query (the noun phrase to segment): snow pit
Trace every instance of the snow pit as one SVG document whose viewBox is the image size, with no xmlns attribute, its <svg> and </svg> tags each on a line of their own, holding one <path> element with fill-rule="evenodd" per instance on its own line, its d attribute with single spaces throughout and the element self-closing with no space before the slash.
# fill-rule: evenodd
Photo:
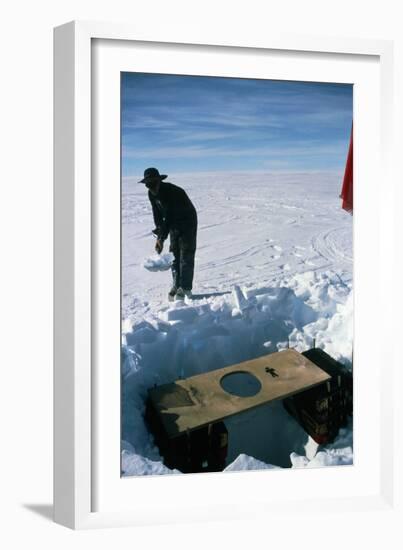
<svg viewBox="0 0 403 550">
<path fill-rule="evenodd" d="M 144 421 L 145 402 L 148 388 L 258 357 L 290 346 L 301 352 L 311 347 L 314 337 L 318 346 L 347 366 L 351 366 L 352 290 L 331 272 L 319 276 L 313 272 L 300 276 L 294 276 L 276 286 L 251 289 L 237 289 L 232 293 L 195 300 L 189 305 L 160 308 L 154 312 L 150 311 L 140 323 L 123 323 L 129 330 L 123 337 L 122 356 L 122 438 L 126 443 L 122 453 L 123 475 L 158 475 L 173 472 L 166 468 Z M 314 453 L 308 454 L 309 437 L 299 425 L 284 409 L 281 402 L 274 402 L 227 419 L 225 423 L 229 434 L 229 444 L 226 471 L 274 467 L 315 467 L 352 464 L 352 427 L 345 430 L 332 445 L 316 448 Z"/>
</svg>

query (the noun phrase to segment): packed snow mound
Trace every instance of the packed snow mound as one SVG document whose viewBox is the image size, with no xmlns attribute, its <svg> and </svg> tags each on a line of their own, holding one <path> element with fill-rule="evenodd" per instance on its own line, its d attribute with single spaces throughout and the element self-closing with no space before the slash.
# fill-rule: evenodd
<svg viewBox="0 0 403 550">
<path fill-rule="evenodd" d="M 334 442 L 321 449 L 310 459 L 306 456 L 301 456 L 293 452 L 290 457 L 292 465 L 292 468 L 311 468 L 328 466 L 353 465 L 353 437 L 352 424 L 347 428 L 342 428 Z"/>
<path fill-rule="evenodd" d="M 165 271 L 171 268 L 172 263 L 174 259 L 173 253 L 168 253 L 159 255 L 155 254 L 151 256 L 146 258 L 143 262 L 143 267 L 149 271 Z"/>
<path fill-rule="evenodd" d="M 232 471 L 258 470 L 269 469 L 279 469 L 279 467 L 269 464 L 263 462 L 245 454 L 240 454 L 231 464 L 224 469 L 225 472 Z"/>
<path fill-rule="evenodd" d="M 151 460 L 136 454 L 133 447 L 129 443 L 122 441 L 122 473 L 124 476 L 143 475 L 151 475 L 176 474 L 181 473 L 177 470 L 172 470 L 163 465 L 162 461 L 153 461 Z"/>
<path fill-rule="evenodd" d="M 323 451 L 319 451 L 312 460 L 308 463 L 307 467 L 311 468 L 318 467 L 328 466 L 345 465 L 351 465 L 353 461 L 353 453 L 351 447 L 343 449 L 332 449 Z"/>
<path fill-rule="evenodd" d="M 124 449 L 124 475 L 137 475 L 167 473 L 152 436 L 148 431 L 144 419 L 145 404 L 148 388 L 237 363 L 291 347 L 302 352 L 312 347 L 313 342 L 348 367 L 351 367 L 352 341 L 352 288 L 338 273 L 331 271 L 319 274 L 315 272 L 294 275 L 271 286 L 234 288 L 231 293 L 202 297 L 182 303 L 174 303 L 151 312 L 139 323 L 123 322 L 125 330 L 122 345 L 122 437 L 133 449 Z M 260 469 L 259 462 L 281 467 L 316 466 L 352 463 L 352 429 L 348 429 L 344 435 L 345 443 L 320 449 L 316 456 L 308 458 L 306 449 L 309 438 L 302 428 L 284 409 L 281 402 L 275 402 L 225 420 L 229 435 L 228 465 L 225 471 L 232 471 L 239 468 L 251 470 L 253 465 Z M 238 458 L 246 453 L 254 459 Z"/>
</svg>

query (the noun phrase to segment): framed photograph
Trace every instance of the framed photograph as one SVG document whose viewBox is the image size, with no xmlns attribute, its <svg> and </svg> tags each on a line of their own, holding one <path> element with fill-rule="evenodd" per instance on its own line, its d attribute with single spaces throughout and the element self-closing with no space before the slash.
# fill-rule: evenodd
<svg viewBox="0 0 403 550">
<path fill-rule="evenodd" d="M 316 467 L 353 464 L 352 355 L 353 346 L 352 217 L 342 208 L 348 200 L 339 198 L 349 149 L 352 164 L 353 85 L 349 84 L 224 77 L 121 72 L 121 156 L 122 388 L 122 476 L 182 473 L 228 472 L 276 467 Z M 144 163 L 162 165 L 170 176 L 153 167 L 144 168 Z"/>
<path fill-rule="evenodd" d="M 392 132 L 392 44 L 388 42 L 280 35 L 247 41 L 209 36 L 200 44 L 185 36 L 149 36 L 124 25 L 74 22 L 55 28 L 55 521 L 74 528 L 230 519 L 275 513 L 285 506 L 291 515 L 302 505 L 314 514 L 326 504 L 329 510 L 342 506 L 361 511 L 393 509 L 393 347 L 386 347 L 387 327 L 373 321 L 386 315 L 391 306 L 386 296 L 391 274 L 384 268 L 393 254 L 394 237 L 388 214 L 393 207 Z"/>
</svg>

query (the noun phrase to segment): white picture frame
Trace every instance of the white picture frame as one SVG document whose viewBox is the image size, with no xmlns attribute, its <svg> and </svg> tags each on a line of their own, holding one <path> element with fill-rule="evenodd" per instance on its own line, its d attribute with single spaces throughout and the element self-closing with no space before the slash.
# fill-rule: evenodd
<svg viewBox="0 0 403 550">
<path fill-rule="evenodd" d="M 387 41 L 332 38 L 328 37 L 273 35 L 247 40 L 225 34 L 225 39 L 204 33 L 202 43 L 184 33 L 160 36 L 130 26 L 105 23 L 72 22 L 55 29 L 54 50 L 55 178 L 55 248 L 54 501 L 55 521 L 72 528 L 83 528 L 253 517 L 286 509 L 288 514 L 296 514 L 303 500 L 305 509 L 316 514 L 325 503 L 329 512 L 342 506 L 359 511 L 393 510 L 394 495 L 393 430 L 393 369 L 397 367 L 394 346 L 382 350 L 369 320 L 367 298 L 376 286 L 376 295 L 372 306 L 378 315 L 383 315 L 391 309 L 386 290 L 391 282 L 391 273 L 382 267 L 392 261 L 394 237 L 390 213 L 394 208 L 393 137 L 393 44 Z M 342 469 L 325 469 L 297 472 L 252 472 L 232 475 L 212 474 L 181 476 L 122 479 L 113 465 L 119 464 L 119 455 L 115 453 L 120 410 L 116 390 L 116 372 L 111 380 L 99 375 L 98 366 L 105 354 L 113 358 L 116 351 L 109 340 L 101 354 L 95 337 L 114 326 L 105 322 L 106 313 L 116 311 L 116 304 L 100 299 L 109 284 L 117 285 L 116 270 L 120 268 L 115 219 L 115 234 L 109 246 L 101 240 L 99 220 L 116 200 L 116 194 L 99 196 L 96 187 L 97 166 L 92 155 L 94 143 L 99 138 L 93 127 L 97 107 L 94 102 L 95 47 L 102 40 L 121 48 L 118 63 L 116 53 L 107 54 L 104 66 L 115 72 L 123 69 L 116 64 L 126 62 L 122 52 L 131 45 L 140 45 L 146 53 L 140 66 L 152 72 L 161 60 L 161 53 L 174 51 L 202 57 L 206 51 L 212 60 L 236 53 L 249 60 L 254 56 L 282 55 L 279 79 L 286 58 L 297 67 L 295 59 L 313 61 L 320 55 L 323 76 L 327 65 L 343 65 L 357 59 L 362 65 L 360 72 L 353 66 L 347 70 L 348 80 L 368 91 L 354 104 L 355 134 L 355 174 L 357 213 L 355 217 L 355 257 L 358 267 L 355 274 L 355 348 L 356 389 L 364 383 L 368 396 L 359 399 L 355 434 L 358 447 L 366 450 L 369 442 L 365 429 L 364 413 L 378 435 L 373 460 Z M 106 258 L 115 266 L 115 271 L 107 272 L 103 282 L 96 277 Z M 110 400 L 111 430 L 106 427 L 104 406 L 106 392 L 113 394 Z M 381 168 L 385 188 L 380 201 L 375 183 Z M 365 275 L 370 260 L 384 260 L 371 275 Z M 294 490 L 278 497 L 291 474 Z M 191 491 L 197 491 L 198 501 L 190 504 L 183 499 Z M 141 505 L 130 504 L 130 493 L 142 494 Z M 366 381 L 361 365 L 368 365 L 372 377 Z M 171 493 L 169 503 L 158 501 L 158 495 Z M 387 327 L 378 329 L 380 342 L 387 336 Z M 271 476 L 269 495 L 260 490 Z M 224 499 L 209 496 L 213 485 Z M 184 74 L 190 69 L 185 60 L 179 60 Z M 327 482 L 333 489 L 328 497 L 323 489 Z M 118 159 L 114 158 L 110 174 L 115 174 Z M 365 107 L 376 110 L 370 115 L 365 113 Z M 303 498 L 309 485 L 310 499 Z M 368 240 L 377 244 L 369 251 Z M 374 396 L 378 406 L 370 408 Z M 99 126 L 100 136 L 107 127 Z M 380 377 L 381 350 L 383 370 Z M 360 183 L 368 180 L 368 189 Z"/>
</svg>

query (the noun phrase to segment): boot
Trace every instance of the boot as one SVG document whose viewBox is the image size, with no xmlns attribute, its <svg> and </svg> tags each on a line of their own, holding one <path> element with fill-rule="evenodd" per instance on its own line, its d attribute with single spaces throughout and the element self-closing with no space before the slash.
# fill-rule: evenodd
<svg viewBox="0 0 403 550">
<path fill-rule="evenodd" d="M 184 291 L 180 286 L 177 290 L 175 298 L 177 300 L 181 300 L 182 302 L 185 298 L 185 293 Z"/>
<path fill-rule="evenodd" d="M 184 300 L 185 298 L 185 297 L 189 298 L 193 297 L 192 296 L 191 290 L 185 290 L 181 287 L 180 286 L 177 290 L 175 299 L 178 300 Z"/>
<path fill-rule="evenodd" d="M 170 301 L 174 301 L 177 294 L 177 290 L 176 286 L 172 286 L 168 294 L 168 300 Z"/>
</svg>

